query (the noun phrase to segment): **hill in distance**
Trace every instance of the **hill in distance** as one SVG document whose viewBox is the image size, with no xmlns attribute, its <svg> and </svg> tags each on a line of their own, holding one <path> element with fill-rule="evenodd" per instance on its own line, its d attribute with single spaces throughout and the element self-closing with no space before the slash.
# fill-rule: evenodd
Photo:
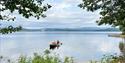
<svg viewBox="0 0 125 63">
<path fill-rule="evenodd" d="M 80 28 L 35 28 L 37 29 L 33 28 L 23 28 L 23 31 L 119 31 L 119 29 L 118 28 L 114 28 L 102 27 L 82 27 Z"/>
</svg>

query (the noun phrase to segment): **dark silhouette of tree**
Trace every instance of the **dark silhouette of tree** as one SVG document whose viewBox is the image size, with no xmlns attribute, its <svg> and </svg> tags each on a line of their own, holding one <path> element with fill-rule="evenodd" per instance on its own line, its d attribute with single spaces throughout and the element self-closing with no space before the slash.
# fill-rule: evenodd
<svg viewBox="0 0 125 63">
<path fill-rule="evenodd" d="M 125 57 L 125 42 L 120 42 L 119 44 L 119 48 L 124 57 Z"/>
<path fill-rule="evenodd" d="M 125 34 L 125 0 L 82 0 L 82 3 L 80 4 L 79 5 L 80 8 L 85 9 L 88 11 L 92 11 L 93 12 L 99 9 L 100 9 L 100 14 L 101 16 L 99 20 L 97 21 L 98 25 L 101 25 L 106 24 L 110 25 L 114 27 L 119 27 L 119 29 L 123 32 L 121 33 Z"/>
<path fill-rule="evenodd" d="M 13 22 L 16 17 L 9 18 L 11 17 L 8 16 L 10 15 L 6 13 L 6 15 L 2 15 L 1 11 L 2 12 L 3 12 L 7 10 L 8 10 L 12 13 L 16 10 L 19 12 L 17 13 L 23 16 L 23 17 L 28 18 L 32 16 L 38 19 L 41 17 L 43 17 L 43 18 L 47 16 L 43 13 L 46 12 L 50 7 L 51 9 L 51 5 L 47 4 L 46 5 L 44 4 L 43 3 L 44 0 L 0 0 L 0 21 L 4 20 L 7 21 L 13 20 Z M 14 28 L 13 26 L 9 26 L 5 28 L 0 28 L 0 33 L 5 33 L 3 34 L 8 33 L 10 33 L 14 31 L 14 32 L 17 31 L 21 30 L 23 28 L 21 26 L 17 27 Z M 0 25 L 2 25 L 1 23 Z"/>
</svg>

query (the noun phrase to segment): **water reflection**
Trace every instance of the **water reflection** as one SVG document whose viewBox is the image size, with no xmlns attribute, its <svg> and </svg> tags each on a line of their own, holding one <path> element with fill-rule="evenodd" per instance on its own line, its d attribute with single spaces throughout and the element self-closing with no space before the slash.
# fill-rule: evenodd
<svg viewBox="0 0 125 63">
<path fill-rule="evenodd" d="M 121 40 L 119 43 L 119 49 L 120 51 L 122 56 L 125 56 L 125 35 L 117 34 L 113 34 L 108 36 L 113 37 L 120 38 Z"/>
<path fill-rule="evenodd" d="M 122 36 L 122 40 L 119 44 L 119 48 L 123 56 L 125 57 L 125 38 L 123 37 Z"/>
</svg>

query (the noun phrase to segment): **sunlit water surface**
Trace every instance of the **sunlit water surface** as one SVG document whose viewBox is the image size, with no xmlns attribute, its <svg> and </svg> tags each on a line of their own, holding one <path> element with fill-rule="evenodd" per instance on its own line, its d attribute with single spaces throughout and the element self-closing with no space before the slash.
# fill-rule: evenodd
<svg viewBox="0 0 125 63">
<path fill-rule="evenodd" d="M 0 35 L 0 55 L 6 56 L 12 58 L 18 57 L 20 55 L 26 55 L 30 56 L 31 55 L 35 52 L 37 52 L 42 53 L 44 50 L 49 48 L 49 43 L 52 41 L 56 40 L 60 40 L 63 44 L 58 50 L 55 50 L 53 51 L 60 55 L 60 57 L 68 56 L 75 57 L 73 58 L 77 61 L 84 62 L 94 59 L 94 60 L 97 59 L 101 58 L 104 54 L 110 54 L 119 53 L 118 45 L 121 40 L 120 38 L 110 37 L 108 37 L 108 34 L 112 34 L 117 32 L 17 32 L 15 33 L 4 35 Z"/>
</svg>

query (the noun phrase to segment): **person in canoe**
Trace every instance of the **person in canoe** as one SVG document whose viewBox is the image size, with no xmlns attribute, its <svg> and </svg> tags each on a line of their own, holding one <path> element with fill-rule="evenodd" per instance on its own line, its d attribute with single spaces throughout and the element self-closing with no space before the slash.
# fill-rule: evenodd
<svg viewBox="0 0 125 63">
<path fill-rule="evenodd" d="M 59 46 L 63 44 L 58 40 L 57 41 L 51 42 L 50 45 L 50 49 L 54 50 L 55 48 L 59 49 L 57 48 L 61 47 Z"/>
</svg>

